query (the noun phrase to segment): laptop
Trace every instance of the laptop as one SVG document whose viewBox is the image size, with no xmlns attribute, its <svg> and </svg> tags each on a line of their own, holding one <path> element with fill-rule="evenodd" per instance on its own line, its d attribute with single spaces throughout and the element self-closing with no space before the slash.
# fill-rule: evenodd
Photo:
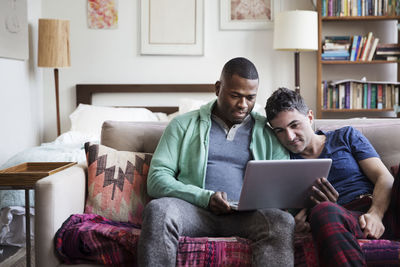
<svg viewBox="0 0 400 267">
<path fill-rule="evenodd" d="M 241 211 L 268 208 L 300 208 L 311 207 L 312 203 L 310 199 L 311 193 L 311 187 L 318 178 L 327 177 L 332 163 L 332 159 L 298 159 L 294 160 L 250 160 L 247 164 L 239 201 L 230 203 L 232 209 Z"/>
</svg>

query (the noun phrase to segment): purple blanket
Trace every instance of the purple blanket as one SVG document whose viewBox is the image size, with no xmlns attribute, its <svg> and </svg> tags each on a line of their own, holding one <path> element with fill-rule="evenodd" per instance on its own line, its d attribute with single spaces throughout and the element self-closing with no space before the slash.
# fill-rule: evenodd
<svg viewBox="0 0 400 267">
<path fill-rule="evenodd" d="M 61 261 L 69 264 L 86 263 L 100 263 L 105 265 L 122 266 L 136 266 L 136 249 L 140 231 L 135 225 L 128 223 L 114 222 L 99 215 L 91 214 L 75 214 L 68 218 L 57 232 L 54 240 L 55 244 L 56 252 Z"/>
</svg>

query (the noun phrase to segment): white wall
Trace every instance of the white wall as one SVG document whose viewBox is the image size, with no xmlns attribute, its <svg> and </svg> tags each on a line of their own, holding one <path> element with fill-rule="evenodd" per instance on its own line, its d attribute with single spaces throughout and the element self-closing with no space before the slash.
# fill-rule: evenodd
<svg viewBox="0 0 400 267">
<path fill-rule="evenodd" d="M 119 0 L 119 17 L 118 30 L 94 30 L 87 27 L 87 0 L 42 0 L 43 12 L 43 17 L 67 19 L 71 20 L 71 53 L 72 67 L 60 70 L 60 105 L 62 125 L 62 132 L 69 130 L 70 126 L 68 115 L 75 109 L 75 85 L 79 83 L 214 83 L 219 77 L 222 66 L 228 60 L 234 57 L 243 56 L 253 61 L 259 70 L 260 78 L 260 86 L 258 100 L 260 104 L 264 105 L 268 94 L 279 86 L 285 86 L 293 88 L 294 80 L 294 64 L 293 54 L 289 52 L 277 52 L 272 49 L 273 31 L 219 31 L 219 0 L 205 0 L 205 31 L 204 56 L 140 56 L 139 51 L 139 35 L 140 23 L 139 0 Z M 49 141 L 54 139 L 56 135 L 56 125 L 53 72 L 49 69 L 44 71 L 44 140 Z M 315 53 L 302 53 L 301 58 L 301 83 L 304 95 L 313 108 L 315 100 L 315 84 L 316 64 Z M 282 9 L 312 9 L 310 0 L 286 0 L 281 2 Z"/>
<path fill-rule="evenodd" d="M 37 21 L 41 13 L 41 0 L 28 0 L 29 48 L 30 59 L 27 61 L 0 58 L 0 118 L 1 122 L 0 133 L 0 165 L 14 154 L 28 147 L 35 146 L 41 142 L 43 105 L 42 96 L 42 81 L 40 73 L 36 66 Z"/>
</svg>

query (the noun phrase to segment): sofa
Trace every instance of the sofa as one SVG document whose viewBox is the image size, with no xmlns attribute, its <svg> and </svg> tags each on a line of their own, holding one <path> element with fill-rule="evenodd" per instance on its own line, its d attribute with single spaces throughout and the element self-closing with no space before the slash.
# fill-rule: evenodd
<svg viewBox="0 0 400 267">
<path fill-rule="evenodd" d="M 67 266 L 56 256 L 54 237 L 57 231 L 72 214 L 83 214 L 87 192 L 87 165 L 79 164 L 39 180 L 35 187 L 35 260 L 36 266 L 44 267 Z M 249 265 L 251 257 L 251 252 L 248 240 L 236 237 L 216 238 L 205 237 L 199 238 L 181 237 L 177 257 L 179 266 L 195 266 L 216 265 L 242 266 Z M 331 130 L 348 125 L 350 125 L 358 129 L 368 138 L 377 151 L 386 167 L 393 172 L 392 167 L 399 165 L 400 159 L 400 119 L 361 119 L 333 120 L 316 119 L 314 125 L 314 129 Z M 102 126 L 101 144 L 122 151 L 133 151 L 150 153 L 154 151 L 166 124 L 157 122 L 124 122 L 106 121 Z M 372 266 L 383 266 L 400 265 L 400 242 L 384 240 L 358 240 L 366 255 L 368 264 Z M 318 262 L 310 235 L 295 236 L 295 266 L 318 266 Z M 101 261 L 94 262 L 76 261 L 77 266 L 97 266 Z M 135 254 L 135 244 L 131 244 L 133 258 Z M 140 235 L 140 229 L 136 229 L 136 235 Z M 234 261 L 229 259 L 235 257 Z"/>
</svg>

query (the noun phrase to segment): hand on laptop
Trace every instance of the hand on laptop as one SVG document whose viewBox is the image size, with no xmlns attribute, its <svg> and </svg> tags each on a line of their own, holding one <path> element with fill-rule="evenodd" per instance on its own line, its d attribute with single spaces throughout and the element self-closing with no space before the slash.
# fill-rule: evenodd
<svg viewBox="0 0 400 267">
<path fill-rule="evenodd" d="M 310 197 L 314 204 L 318 204 L 325 201 L 329 201 L 335 203 L 336 203 L 338 198 L 339 194 L 325 177 L 321 178 L 318 178 L 317 180 L 312 187 L 312 196 Z"/>
<path fill-rule="evenodd" d="M 295 222 L 295 232 L 298 233 L 306 233 L 310 232 L 311 228 L 310 229 L 310 224 L 306 221 L 307 217 L 307 209 L 305 208 L 301 210 L 300 211 L 300 212 L 296 214 L 295 218 L 294 216 Z"/>
<path fill-rule="evenodd" d="M 215 214 L 219 215 L 220 214 L 224 214 L 232 212 L 232 210 L 227 200 L 227 196 L 226 192 L 215 192 L 211 197 L 210 199 L 208 208 Z"/>
</svg>

